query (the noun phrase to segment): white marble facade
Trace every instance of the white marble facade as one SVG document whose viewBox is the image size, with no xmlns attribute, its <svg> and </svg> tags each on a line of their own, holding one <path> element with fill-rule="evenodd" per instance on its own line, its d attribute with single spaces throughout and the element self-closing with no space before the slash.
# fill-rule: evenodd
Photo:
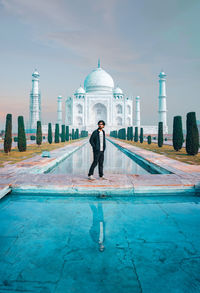
<svg viewBox="0 0 200 293">
<path fill-rule="evenodd" d="M 127 127 L 133 125 L 133 104 L 134 102 L 132 97 L 126 97 L 123 92 L 119 87 L 114 88 L 114 82 L 112 78 L 105 70 L 100 67 L 100 61 L 98 67 L 91 72 L 86 78 L 84 82 L 84 88 L 80 86 L 75 92 L 73 97 L 69 97 L 66 99 L 65 110 L 65 124 L 70 126 L 70 128 L 76 128 L 88 130 L 90 134 L 97 126 L 98 120 L 104 120 L 106 124 L 105 129 L 107 133 L 111 130 L 119 129 L 123 127 Z"/>
</svg>

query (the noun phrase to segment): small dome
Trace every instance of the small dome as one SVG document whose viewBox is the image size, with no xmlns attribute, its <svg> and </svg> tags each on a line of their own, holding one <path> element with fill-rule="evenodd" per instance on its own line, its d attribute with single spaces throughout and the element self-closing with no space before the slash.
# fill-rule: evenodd
<svg viewBox="0 0 200 293">
<path fill-rule="evenodd" d="M 161 71 L 159 75 L 160 78 L 166 77 L 166 75 L 164 71 Z"/>
<path fill-rule="evenodd" d="M 116 87 L 113 92 L 115 94 L 123 94 L 123 91 L 120 89 L 122 88 Z"/>
<path fill-rule="evenodd" d="M 97 67 L 99 68 L 94 69 L 86 78 L 84 82 L 84 87 L 86 90 L 86 92 L 93 91 L 105 91 L 112 92 L 114 87 L 114 82 L 111 76 L 104 70 L 100 67 Z"/>
<path fill-rule="evenodd" d="M 75 94 L 85 94 L 85 92 L 84 88 L 80 86 L 75 92 Z"/>
<path fill-rule="evenodd" d="M 36 68 L 32 75 L 33 77 L 37 77 L 38 78 L 40 76 L 37 70 Z"/>
</svg>

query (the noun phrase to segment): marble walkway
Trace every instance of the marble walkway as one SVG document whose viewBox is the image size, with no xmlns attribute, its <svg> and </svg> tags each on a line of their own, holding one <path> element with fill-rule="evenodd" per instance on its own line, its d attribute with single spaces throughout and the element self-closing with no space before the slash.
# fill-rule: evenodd
<svg viewBox="0 0 200 293">
<path fill-rule="evenodd" d="M 87 177 L 87 174 L 79 175 L 76 176 L 63 174 L 59 175 L 47 173 L 53 166 L 63 160 L 73 152 L 88 142 L 88 138 L 78 141 L 59 149 L 51 151 L 51 158 L 43 158 L 39 155 L 17 163 L 13 165 L 7 164 L 4 168 L 0 168 L 0 198 L 10 191 L 20 193 L 36 193 L 45 194 L 54 193 L 80 195 L 122 195 L 126 196 L 141 195 L 166 194 L 173 193 L 200 194 L 200 166 L 186 164 L 166 157 L 131 145 L 116 139 L 108 137 L 110 141 L 131 152 L 135 153 L 149 162 L 168 170 L 172 174 L 146 174 L 142 175 L 126 174 L 106 174 L 107 180 L 103 180 L 97 179 L 91 182 Z"/>
</svg>

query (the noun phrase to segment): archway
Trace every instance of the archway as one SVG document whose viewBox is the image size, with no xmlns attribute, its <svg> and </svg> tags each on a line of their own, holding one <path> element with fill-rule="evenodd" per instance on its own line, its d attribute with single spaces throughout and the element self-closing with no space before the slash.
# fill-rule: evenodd
<svg viewBox="0 0 200 293">
<path fill-rule="evenodd" d="M 122 112 L 122 106 L 123 105 L 119 104 L 116 106 L 117 114 L 121 114 Z"/>
<path fill-rule="evenodd" d="M 83 124 L 82 117 L 78 116 L 77 119 L 77 123 L 78 125 L 82 125 Z"/>
<path fill-rule="evenodd" d="M 116 119 L 117 123 L 117 125 L 122 125 L 122 118 L 121 117 L 117 117 Z"/>
<path fill-rule="evenodd" d="M 95 125 L 96 124 L 97 124 L 99 120 L 104 120 L 106 124 L 107 122 L 107 110 L 106 106 L 100 103 L 98 103 L 93 106 L 93 110 L 91 114 L 92 114 L 92 119 Z"/>
<path fill-rule="evenodd" d="M 83 112 L 83 108 L 81 104 L 78 104 L 77 107 L 77 112 L 80 114 L 84 113 Z"/>
</svg>

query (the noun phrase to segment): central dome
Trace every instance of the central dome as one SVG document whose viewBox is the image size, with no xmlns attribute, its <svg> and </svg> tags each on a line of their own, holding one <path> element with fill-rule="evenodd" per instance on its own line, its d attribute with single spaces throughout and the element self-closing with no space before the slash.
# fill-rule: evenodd
<svg viewBox="0 0 200 293">
<path fill-rule="evenodd" d="M 114 87 L 114 82 L 111 76 L 104 70 L 100 67 L 100 63 L 99 66 L 99 67 L 93 70 L 86 78 L 84 82 L 84 87 L 86 91 L 86 92 L 97 91 L 103 91 L 112 92 Z"/>
</svg>

